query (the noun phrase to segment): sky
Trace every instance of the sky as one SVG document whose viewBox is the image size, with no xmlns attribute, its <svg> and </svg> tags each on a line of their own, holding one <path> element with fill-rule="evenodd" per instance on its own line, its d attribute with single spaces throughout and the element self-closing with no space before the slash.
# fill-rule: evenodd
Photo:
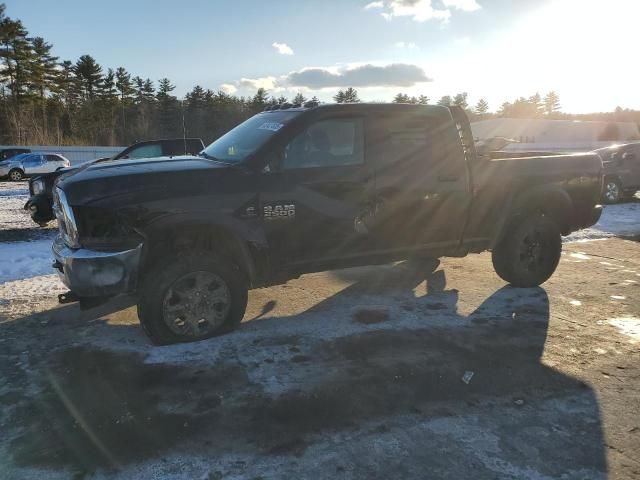
<svg viewBox="0 0 640 480">
<path fill-rule="evenodd" d="M 640 18 L 640 0 L 274 0 L 270 2 L 255 0 L 111 0 L 107 3 L 82 0 L 0 0 L 6 2 L 8 16 L 21 19 L 32 36 L 41 36 L 54 45 L 54 55 L 74 61 L 83 54 L 90 54 L 105 68 L 123 66 L 134 75 L 155 80 L 167 76 L 177 87 L 174 93 L 181 97 L 197 83 L 205 88 L 252 96 L 258 87 L 266 87 L 272 95 L 292 96 L 299 92 L 328 102 L 338 89 L 354 86 L 364 101 L 389 101 L 398 92 L 429 96 L 433 103 L 442 96 L 467 91 L 472 105 L 484 97 L 494 112 L 503 102 L 555 90 L 560 96 L 563 111 L 571 113 L 611 111 L 617 106 L 640 109 L 639 66 L 634 59 L 638 43 L 637 24 Z"/>
</svg>

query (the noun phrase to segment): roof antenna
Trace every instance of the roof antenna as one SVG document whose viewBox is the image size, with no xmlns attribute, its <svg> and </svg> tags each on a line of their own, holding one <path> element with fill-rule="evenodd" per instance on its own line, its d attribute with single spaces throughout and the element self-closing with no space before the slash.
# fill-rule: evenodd
<svg viewBox="0 0 640 480">
<path fill-rule="evenodd" d="M 185 111 L 184 106 L 184 98 L 181 102 L 182 120 L 183 139 L 184 151 L 184 155 L 188 154 L 187 150 L 186 133 Z"/>
</svg>

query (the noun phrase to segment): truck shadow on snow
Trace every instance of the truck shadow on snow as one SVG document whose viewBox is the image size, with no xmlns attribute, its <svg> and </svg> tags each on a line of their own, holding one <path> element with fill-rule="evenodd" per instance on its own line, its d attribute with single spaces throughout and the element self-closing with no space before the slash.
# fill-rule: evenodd
<svg viewBox="0 0 640 480">
<path fill-rule="evenodd" d="M 448 289 L 442 270 L 427 277 L 427 294 L 416 298 L 412 290 L 425 279 L 424 274 L 402 265 L 344 271 L 340 274 L 353 276 L 355 284 L 300 315 L 249 321 L 236 333 L 194 345 L 163 348 L 165 354 L 185 352 L 178 361 L 149 362 L 144 351 L 104 350 L 88 344 L 42 352 L 28 378 L 15 377 L 13 395 L 0 397 L 0 404 L 12 404 L 10 462 L 17 467 L 45 467 L 90 472 L 100 469 L 118 469 L 148 459 L 167 463 L 177 455 L 220 459 L 223 455 L 274 456 L 296 460 L 301 471 L 329 468 L 321 462 L 306 462 L 310 445 L 332 445 L 338 450 L 329 465 L 355 472 L 395 471 L 410 477 L 431 468 L 441 478 L 483 478 L 535 472 L 552 477 L 601 478 L 607 470 L 598 402 L 592 390 L 585 384 L 540 363 L 549 325 L 549 302 L 544 289 L 516 290 L 506 287 L 497 291 L 467 317 L 457 312 L 457 291 Z M 335 306 L 367 302 L 373 297 L 397 299 L 392 309 L 364 309 L 329 318 Z M 135 326 L 93 323 L 105 335 L 134 339 L 141 335 Z M 275 394 L 266 383 L 268 378 L 277 378 L 285 388 Z M 393 438 L 386 448 L 376 441 L 376 456 L 368 451 L 376 438 Z M 402 316 L 422 320 L 423 325 L 403 325 Z M 40 389 L 38 394 L 26 394 L 27 382 Z M 298 329 L 296 334 L 278 334 L 292 325 Z M 468 384 L 461 380 L 466 371 L 475 372 Z M 324 321 L 327 336 L 318 328 Z M 20 321 L 37 322 L 37 316 Z"/>
</svg>

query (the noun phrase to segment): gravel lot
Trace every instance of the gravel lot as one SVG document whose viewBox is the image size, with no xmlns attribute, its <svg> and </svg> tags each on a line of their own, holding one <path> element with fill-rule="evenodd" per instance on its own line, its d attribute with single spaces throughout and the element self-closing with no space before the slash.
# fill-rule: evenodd
<svg viewBox="0 0 640 480">
<path fill-rule="evenodd" d="M 25 213 L 17 214 L 20 192 L 11 184 L 0 186 L 0 314 L 0 478 L 218 479 L 225 478 L 352 478 L 543 479 L 640 478 L 640 244 L 632 239 L 640 232 L 640 202 L 606 208 L 606 230 L 596 228 L 566 244 L 559 270 L 543 288 L 517 290 L 506 286 L 492 271 L 489 254 L 444 260 L 435 273 L 404 263 L 307 275 L 281 286 L 252 291 L 244 324 L 235 333 L 195 344 L 153 348 L 140 329 L 129 299 L 121 299 L 96 311 L 81 312 L 76 305 L 58 306 L 54 295 L 63 289 L 54 276 L 44 275 L 42 249 L 51 232 L 36 232 Z"/>
</svg>

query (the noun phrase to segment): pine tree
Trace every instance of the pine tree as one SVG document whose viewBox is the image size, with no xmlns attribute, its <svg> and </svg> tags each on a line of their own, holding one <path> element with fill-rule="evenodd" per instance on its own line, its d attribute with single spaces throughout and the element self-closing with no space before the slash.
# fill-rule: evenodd
<svg viewBox="0 0 640 480">
<path fill-rule="evenodd" d="M 453 105 L 460 107 L 466 110 L 468 107 L 468 103 L 467 99 L 468 95 L 467 92 L 461 92 L 463 93 L 456 94 L 452 101 Z"/>
<path fill-rule="evenodd" d="M 268 93 L 266 89 L 262 88 L 259 88 L 254 96 L 250 102 L 250 107 L 252 112 L 256 113 L 264 110 L 269 103 Z"/>
<path fill-rule="evenodd" d="M 156 99 L 158 106 L 158 124 L 161 135 L 166 137 L 172 135 L 174 131 L 178 130 L 177 126 L 178 124 L 177 119 L 178 105 L 177 98 L 170 93 L 175 89 L 168 78 L 163 78 L 158 81 L 158 89 L 156 95 Z"/>
<path fill-rule="evenodd" d="M 393 103 L 409 103 L 409 97 L 407 94 L 399 93 L 397 94 L 396 94 L 392 102 Z"/>
<path fill-rule="evenodd" d="M 547 116 L 552 116 L 561 110 L 559 95 L 554 91 L 550 91 L 544 98 L 544 110 Z"/>
<path fill-rule="evenodd" d="M 74 69 L 75 75 L 79 82 L 83 94 L 86 99 L 93 100 L 97 89 L 102 79 L 102 68 L 91 55 L 82 55 L 75 64 Z"/>
<path fill-rule="evenodd" d="M 351 87 L 348 87 L 344 92 L 344 99 L 342 103 L 360 103 L 360 101 L 357 90 Z"/>
<path fill-rule="evenodd" d="M 133 95 L 135 91 L 131 81 L 131 75 L 122 67 L 118 67 L 115 72 L 116 81 L 115 85 L 120 97 L 120 110 L 121 134 L 123 138 L 126 130 L 126 122 L 127 116 L 126 112 L 127 108 L 131 102 Z"/>
<path fill-rule="evenodd" d="M 22 24 L 20 20 L 13 20 L 4 15 L 4 4 L 1 4 L 2 8 L 0 12 L 0 58 L 2 61 L 2 68 L 0 71 L 0 78 L 6 83 L 14 101 L 15 106 L 19 109 L 22 98 L 26 93 L 26 89 L 28 84 L 28 65 L 32 62 L 33 58 L 31 45 L 27 37 L 28 33 Z"/>
<path fill-rule="evenodd" d="M 529 98 L 528 101 L 531 105 L 532 114 L 536 117 L 541 116 L 544 112 L 544 105 L 541 98 L 540 94 L 537 92 Z"/>
<path fill-rule="evenodd" d="M 489 108 L 489 106 L 488 102 L 484 99 L 480 99 L 476 105 L 474 109 L 475 113 L 479 115 L 484 115 L 488 112 Z"/>
<path fill-rule="evenodd" d="M 117 99 L 118 93 L 116 86 L 115 73 L 113 69 L 109 68 L 103 78 L 100 84 L 97 92 L 99 97 L 104 100 L 108 101 L 112 101 Z"/>
<path fill-rule="evenodd" d="M 452 100 L 450 96 L 444 96 L 440 98 L 440 99 L 437 103 L 437 105 L 442 106 L 447 106 L 447 107 L 452 105 Z"/>
<path fill-rule="evenodd" d="M 430 98 L 424 95 L 420 95 L 418 98 L 417 103 L 421 105 L 428 105 L 430 100 Z"/>
<path fill-rule="evenodd" d="M 298 92 L 294 98 L 293 100 L 293 104 L 299 105 L 303 105 L 307 102 L 307 98 L 300 92 Z"/>
<path fill-rule="evenodd" d="M 340 89 L 334 97 L 333 97 L 335 102 L 338 103 L 345 103 L 345 92 L 341 90 Z"/>
</svg>

